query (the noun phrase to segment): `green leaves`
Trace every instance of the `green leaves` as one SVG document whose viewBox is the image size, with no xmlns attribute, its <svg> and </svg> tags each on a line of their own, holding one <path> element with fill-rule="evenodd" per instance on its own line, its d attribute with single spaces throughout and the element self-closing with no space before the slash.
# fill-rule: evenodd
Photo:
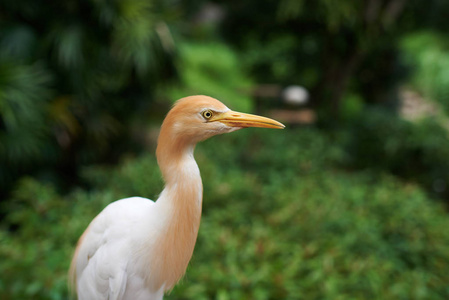
<svg viewBox="0 0 449 300">
<path fill-rule="evenodd" d="M 0 112 L 6 131 L 10 132 L 20 130 L 22 126 L 35 126 L 41 123 L 45 117 L 45 106 L 49 99 L 50 95 L 50 91 L 49 86 L 51 77 L 48 71 L 41 64 L 27 65 L 13 64 L 2 60 L 0 63 Z"/>
<path fill-rule="evenodd" d="M 13 177 L 31 165 L 44 161 L 48 158 L 47 153 L 53 148 L 48 138 L 51 134 L 48 119 L 48 103 L 52 94 L 50 87 L 51 81 L 51 75 L 43 65 L 37 63 L 32 65 L 16 64 L 0 59 L 0 174 L 0 187 L 8 185 Z"/>
<path fill-rule="evenodd" d="M 84 34 L 81 24 L 74 24 L 60 29 L 53 33 L 55 42 L 54 46 L 56 51 L 57 59 L 59 65 L 69 71 L 72 71 L 76 69 L 82 69 L 85 62 L 84 57 L 86 56 L 85 49 L 86 45 L 85 44 L 87 40 Z"/>
<path fill-rule="evenodd" d="M 168 92 L 174 101 L 186 95 L 202 94 L 211 96 L 221 100 L 233 110 L 249 111 L 251 108 L 251 99 L 245 95 L 245 90 L 250 90 L 251 81 L 244 74 L 241 69 L 240 62 L 237 55 L 227 46 L 218 42 L 212 42 L 207 44 L 195 43 L 184 43 L 180 45 L 179 50 L 180 57 L 183 65 L 180 73 L 180 77 L 182 85 L 170 88 Z"/>
<path fill-rule="evenodd" d="M 47 3 L 37 0 L 18 6 L 12 1 L 7 1 L 1 5 L 8 16 L 0 20 L 0 190 L 6 194 L 20 175 L 37 173 L 48 178 L 58 178 L 62 167 L 71 182 L 77 181 L 79 164 L 110 160 L 114 160 L 118 154 L 132 147 L 128 133 L 134 118 L 145 118 L 156 91 L 156 87 L 172 78 L 174 74 L 174 44 L 167 42 L 172 37 L 166 19 L 166 14 L 177 6 L 160 5 L 159 1 L 128 0 L 124 1 L 110 1 L 94 0 Z"/>
<path fill-rule="evenodd" d="M 402 41 L 402 48 L 404 52 L 406 62 L 414 70 L 411 82 L 415 88 L 419 90 L 423 95 L 437 102 L 442 105 L 446 113 L 449 113 L 449 45 L 437 34 L 430 32 L 418 32 L 405 37 Z"/>
<path fill-rule="evenodd" d="M 449 296 L 447 268 L 449 264 L 449 232 L 445 230 L 449 225 L 446 212 L 415 185 L 401 182 L 389 175 L 374 176 L 371 172 L 350 172 L 333 168 L 336 144 L 320 131 L 308 129 L 290 130 L 271 135 L 267 130 L 249 130 L 215 138 L 197 146 L 196 155 L 202 173 L 204 188 L 203 213 L 199 235 L 193 258 L 185 277 L 166 298 L 171 299 L 364 299 L 445 299 Z M 109 203 L 122 197 L 145 196 L 154 199 L 163 187 L 154 155 L 150 154 L 139 158 L 128 158 L 117 168 L 99 166 L 86 168 L 83 176 L 90 189 L 77 189 L 64 196 L 59 195 L 53 186 L 28 179 L 22 181 L 3 211 L 8 213 L 0 229 L 0 272 L 10 274 L 0 280 L 0 298 L 5 299 L 29 298 L 38 299 L 63 299 L 67 297 L 66 274 L 72 253 L 78 238 L 91 220 Z"/>
</svg>

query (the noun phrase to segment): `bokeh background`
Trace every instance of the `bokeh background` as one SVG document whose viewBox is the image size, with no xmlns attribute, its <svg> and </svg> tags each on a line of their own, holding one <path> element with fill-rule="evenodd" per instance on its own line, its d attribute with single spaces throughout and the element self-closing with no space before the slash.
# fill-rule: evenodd
<svg viewBox="0 0 449 300">
<path fill-rule="evenodd" d="M 69 299 L 66 274 L 77 239 L 94 216 L 109 203 L 119 198 L 137 195 L 156 199 L 163 186 L 154 155 L 159 125 L 175 99 L 196 93 L 217 97 L 233 109 L 274 117 L 288 125 L 284 131 L 249 129 L 208 140 L 197 147 L 196 155 L 204 180 L 204 202 L 202 223 L 196 249 L 185 277 L 166 299 L 449 299 L 449 17 L 448 0 L 218 0 L 214 1 L 148 0 L 0 0 L 0 299 Z"/>
</svg>

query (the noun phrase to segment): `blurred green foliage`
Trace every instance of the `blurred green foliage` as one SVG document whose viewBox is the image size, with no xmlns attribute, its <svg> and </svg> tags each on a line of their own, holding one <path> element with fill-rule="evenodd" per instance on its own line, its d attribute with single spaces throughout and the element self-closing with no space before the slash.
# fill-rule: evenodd
<svg viewBox="0 0 449 300">
<path fill-rule="evenodd" d="M 131 148 L 128 129 L 135 111 L 146 111 L 156 90 L 175 76 L 174 58 L 176 53 L 167 20 L 179 8 L 165 1 L 130 0 L 124 1 L 66 1 L 62 3 L 42 1 L 13 1 L 7 0 L 0 3 L 0 93 L 0 191 L 4 191 L 21 175 L 30 173 L 56 181 L 61 178 L 54 171 L 65 174 L 60 184 L 64 185 L 64 181 L 74 181 L 80 165 L 95 162 L 112 160 L 125 150 Z"/>
<path fill-rule="evenodd" d="M 428 18 L 423 9 L 424 1 L 418 1 L 404 5 L 404 1 L 386 0 L 360 1 L 356 0 L 339 1 L 335 0 L 306 1 L 302 0 L 254 1 L 221 1 L 230 13 L 220 30 L 228 41 L 237 47 L 242 54 L 242 64 L 258 82 L 302 85 L 311 91 L 313 96 L 313 105 L 326 112 L 326 118 L 338 118 L 341 104 L 347 94 L 359 94 L 367 102 L 383 102 L 391 100 L 391 90 L 404 76 L 397 50 L 398 36 L 410 30 Z"/>
<path fill-rule="evenodd" d="M 441 229 L 449 227 L 449 219 L 442 208 L 428 200 L 426 194 L 415 185 L 402 182 L 388 175 L 377 177 L 368 172 L 350 173 L 334 168 L 344 153 L 325 132 L 312 129 L 297 129 L 280 133 L 266 130 L 249 130 L 211 139 L 198 146 L 196 155 L 204 180 L 204 208 L 199 238 L 192 261 L 185 277 L 166 299 L 445 299 L 449 296 L 447 267 L 449 263 L 449 232 Z M 62 198 L 52 186 L 29 179 L 22 180 L 8 205 L 9 213 L 0 232 L 0 272 L 7 275 L 0 278 L 0 298 L 5 299 L 67 299 L 66 274 L 74 244 L 91 219 L 108 203 L 120 197 L 138 195 L 155 198 L 163 187 L 154 155 L 150 154 L 138 158 L 128 158 L 117 168 L 99 166 L 86 168 L 83 176 L 91 183 L 89 191 L 79 189 Z"/>
<path fill-rule="evenodd" d="M 237 55 L 229 47 L 222 43 L 216 41 L 205 43 L 181 43 L 178 50 L 181 61 L 179 76 L 181 81 L 166 92 L 173 101 L 189 95 L 202 94 L 221 99 L 226 99 L 226 105 L 235 110 L 247 111 L 251 110 L 251 100 L 248 95 L 252 85 L 251 80 L 245 75 L 240 67 Z"/>
<path fill-rule="evenodd" d="M 28 65 L 20 64 L 15 65 L 10 62 L 0 61 L 0 141 L 0 189 L 5 188 L 21 171 L 32 165 L 40 166 L 51 161 L 56 149 L 51 139 L 47 138 L 52 134 L 47 125 L 48 115 L 47 107 L 51 96 L 51 91 L 48 85 L 52 75 L 39 64 Z"/>
<path fill-rule="evenodd" d="M 52 2 L 40 0 L 5 0 L 0 2 L 0 218 L 0 299 L 67 299 L 66 273 L 76 241 L 94 216 L 111 201 L 135 195 L 156 199 L 163 186 L 154 155 L 153 124 L 159 124 L 172 101 L 191 94 L 206 94 L 222 100 L 233 110 L 251 111 L 251 90 L 256 84 L 303 85 L 310 91 L 312 104 L 319 112 L 319 126 L 289 128 L 283 131 L 247 130 L 209 140 L 198 147 L 196 155 L 204 180 L 204 212 L 197 246 L 186 276 L 167 299 L 449 299 L 449 218 L 435 197 L 449 199 L 449 139 L 443 112 L 434 120 L 425 119 L 414 123 L 403 120 L 395 113 L 397 87 L 403 83 L 449 110 L 449 66 L 447 37 L 449 1 L 443 0 L 403 0 L 235 1 L 91 0 Z M 367 103 L 388 103 L 367 107 Z M 148 147 L 151 154 L 141 154 Z"/>
<path fill-rule="evenodd" d="M 446 128 L 442 127 L 438 121 L 433 119 L 425 119 L 417 123 L 413 123 L 399 118 L 388 110 L 379 108 L 371 108 L 365 110 L 353 123 L 350 129 L 342 134 L 346 151 L 346 158 L 342 162 L 345 166 L 350 166 L 360 169 L 368 169 L 383 173 L 386 172 L 420 184 L 428 190 L 430 194 L 446 201 L 449 199 L 449 188 L 447 184 L 449 180 L 449 135 Z"/>
<path fill-rule="evenodd" d="M 418 32 L 405 37 L 402 42 L 402 46 L 407 62 L 414 71 L 411 84 L 425 96 L 438 102 L 442 105 L 447 113 L 449 113 L 449 44 L 447 40 L 436 33 L 432 32 Z"/>
<path fill-rule="evenodd" d="M 446 102 L 445 47 L 441 33 L 447 20 L 438 13 L 448 8 L 447 2 L 439 0 L 406 2 L 398 0 L 343 1 L 323 0 L 313 2 L 285 0 L 281 1 L 214 1 L 219 11 L 210 10 L 212 3 L 151 0 L 104 1 L 90 0 L 50 3 L 41 0 L 21 2 L 6 0 L 0 5 L 0 38 L 0 197 L 5 197 L 15 181 L 23 175 L 31 175 L 57 184 L 58 188 L 69 190 L 73 183 L 78 183 L 80 166 L 102 162 L 107 163 L 116 162 L 125 151 L 142 151 L 142 145 L 133 134 L 155 118 L 158 122 L 165 109 L 160 109 L 162 103 L 170 103 L 185 95 L 201 93 L 224 99 L 233 109 L 250 110 L 250 92 L 252 83 L 301 84 L 310 90 L 312 103 L 320 112 L 320 123 L 333 126 L 335 119 L 351 119 L 361 111 L 360 105 L 366 102 L 387 102 L 395 98 L 392 91 L 405 76 L 399 52 L 405 48 L 412 63 L 419 63 L 415 85 L 432 97 Z M 420 25 L 436 38 L 411 37 L 401 43 L 403 37 L 415 32 Z M 430 39 L 433 46 L 425 48 Z"/>
</svg>

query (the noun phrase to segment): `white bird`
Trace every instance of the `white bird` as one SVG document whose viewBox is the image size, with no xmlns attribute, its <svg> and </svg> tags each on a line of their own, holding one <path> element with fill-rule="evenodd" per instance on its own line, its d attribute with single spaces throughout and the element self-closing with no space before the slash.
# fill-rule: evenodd
<svg viewBox="0 0 449 300">
<path fill-rule="evenodd" d="M 268 118 L 232 111 L 219 101 L 208 96 L 190 96 L 179 100 L 169 112 L 162 124 L 156 152 L 158 163 L 165 181 L 165 187 L 156 202 L 144 198 L 134 197 L 119 200 L 108 205 L 90 224 L 80 238 L 72 260 L 70 271 L 71 284 L 76 288 L 78 299 L 86 300 L 117 299 L 162 299 L 165 292 L 172 289 L 185 272 L 192 255 L 196 241 L 199 227 L 202 207 L 202 183 L 199 169 L 194 159 L 193 153 L 196 143 L 216 135 L 230 132 L 247 127 L 284 128 L 283 124 Z"/>
</svg>

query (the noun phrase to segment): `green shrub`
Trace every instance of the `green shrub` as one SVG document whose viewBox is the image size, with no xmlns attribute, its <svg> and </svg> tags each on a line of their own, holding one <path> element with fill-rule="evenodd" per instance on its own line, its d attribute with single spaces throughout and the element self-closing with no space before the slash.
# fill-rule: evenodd
<svg viewBox="0 0 449 300">
<path fill-rule="evenodd" d="M 252 191 L 261 191 L 251 199 L 232 190 L 227 197 L 228 201 L 218 209 L 205 211 L 198 243 L 192 264 L 183 283 L 174 290 L 172 299 L 371 299 L 445 299 L 448 295 L 446 268 L 449 262 L 447 243 L 449 236 L 442 228 L 449 222 L 443 210 L 432 207 L 423 193 L 412 186 L 405 186 L 388 177 L 376 182 L 369 176 L 358 174 L 350 176 L 329 171 L 297 179 L 296 184 L 264 185 L 256 180 L 242 180 L 241 185 Z"/>
<path fill-rule="evenodd" d="M 390 176 L 372 176 L 370 172 L 348 172 L 334 169 L 331 164 L 343 154 L 324 133 L 311 129 L 287 130 L 280 132 L 254 129 L 214 138 L 198 146 L 195 154 L 204 180 L 204 199 L 202 223 L 193 259 L 184 279 L 166 299 L 447 299 L 449 295 L 448 281 L 449 253 L 449 220 L 443 209 L 433 202 L 415 185 L 401 182 Z M 91 184 L 88 190 L 78 189 L 63 198 L 50 186 L 28 179 L 23 180 L 3 211 L 7 213 L 0 230 L 0 273 L 9 275 L 0 277 L 0 299 L 67 299 L 66 274 L 77 239 L 94 216 L 110 202 L 121 197 L 139 195 L 153 198 L 163 189 L 154 155 L 150 154 L 139 158 L 129 158 L 118 168 L 90 167 L 84 171 L 84 179 Z"/>
<path fill-rule="evenodd" d="M 347 136 L 347 163 L 360 169 L 367 168 L 383 172 L 388 172 L 406 179 L 415 181 L 424 186 L 431 194 L 449 200 L 449 163 L 449 136 L 447 130 L 440 125 L 436 120 L 427 119 L 417 123 L 408 122 L 383 109 L 368 109 L 353 125 Z"/>
</svg>

